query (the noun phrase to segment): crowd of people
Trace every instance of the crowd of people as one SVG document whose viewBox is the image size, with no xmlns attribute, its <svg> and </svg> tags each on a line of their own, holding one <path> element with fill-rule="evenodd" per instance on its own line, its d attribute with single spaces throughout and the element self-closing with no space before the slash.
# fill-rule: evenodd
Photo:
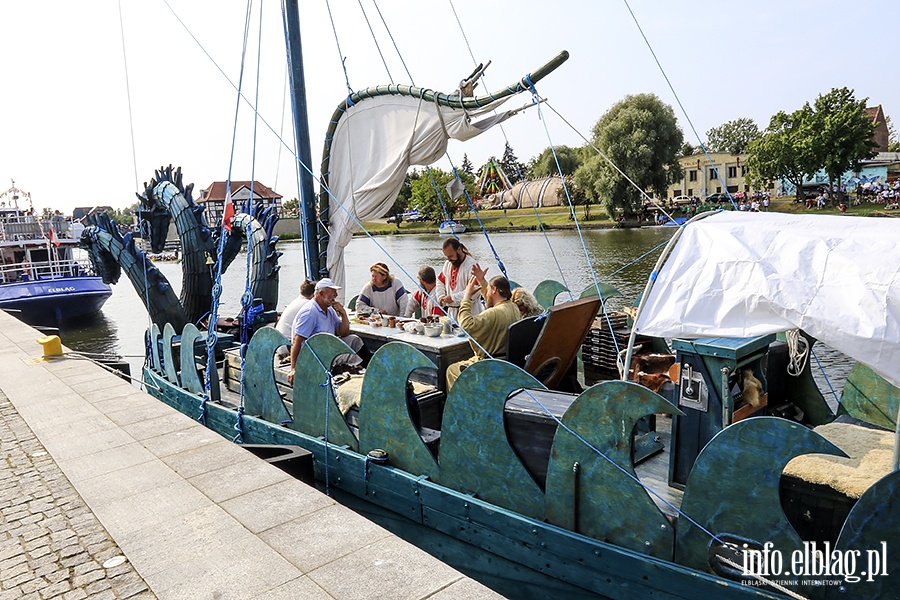
<svg viewBox="0 0 900 600">
<path fill-rule="evenodd" d="M 373 311 L 385 315 L 410 318 L 416 315 L 452 318 L 469 336 L 473 358 L 450 365 L 447 370 L 447 384 L 448 390 L 464 369 L 476 361 L 488 358 L 506 358 L 506 334 L 508 327 L 520 319 L 541 314 L 543 309 L 531 293 L 519 286 L 513 291 L 507 278 L 499 275 L 487 280 L 488 268 L 482 268 L 465 246 L 455 238 L 446 238 L 442 246 L 445 261 L 439 273 L 430 266 L 423 266 L 418 272 L 418 287 L 411 295 L 384 262 L 376 262 L 370 268 L 371 279 L 362 287 L 356 302 L 356 310 L 363 312 Z M 317 333 L 327 333 L 340 337 L 354 353 L 338 357 L 334 362 L 354 368 L 364 368 L 368 358 L 364 343 L 360 337 L 351 333 L 349 317 L 345 308 L 337 299 L 341 289 L 333 280 L 326 278 L 315 282 L 307 280 L 300 285 L 300 295 L 287 306 L 276 324 L 276 329 L 291 341 L 290 347 L 285 346 L 279 352 L 284 359 L 290 356 L 289 383 L 293 384 L 296 362 L 305 341 Z"/>
</svg>

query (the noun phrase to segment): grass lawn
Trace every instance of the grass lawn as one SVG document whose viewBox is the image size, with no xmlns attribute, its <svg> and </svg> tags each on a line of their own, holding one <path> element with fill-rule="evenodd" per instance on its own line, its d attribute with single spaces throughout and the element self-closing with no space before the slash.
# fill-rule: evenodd
<svg viewBox="0 0 900 600">
<path fill-rule="evenodd" d="M 569 228 L 575 225 L 566 206 L 538 208 L 536 216 L 534 209 L 483 210 L 478 213 L 487 231 L 536 230 L 541 223 L 548 228 Z M 388 235 L 422 233 L 438 233 L 438 222 L 403 223 L 399 226 L 379 220 L 365 223 L 365 228 L 373 235 Z M 820 210 L 815 208 L 807 209 L 805 203 L 796 203 L 792 197 L 772 200 L 769 211 L 793 214 L 813 214 L 834 215 L 841 214 L 837 207 L 827 207 Z M 585 221 L 583 207 L 575 207 L 579 225 L 585 228 L 602 228 L 615 226 L 615 224 L 598 205 L 591 205 L 591 219 Z M 886 211 L 881 204 L 864 203 L 858 206 L 849 206 L 845 214 L 857 216 L 872 216 L 891 215 L 895 212 L 900 216 L 900 211 Z M 468 212 L 458 216 L 456 220 L 464 223 L 469 231 L 481 229 L 474 213 Z"/>
</svg>

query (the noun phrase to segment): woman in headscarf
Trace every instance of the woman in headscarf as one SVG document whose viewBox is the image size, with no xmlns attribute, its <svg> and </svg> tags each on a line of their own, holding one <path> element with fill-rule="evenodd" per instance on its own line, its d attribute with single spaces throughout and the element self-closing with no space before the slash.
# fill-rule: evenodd
<svg viewBox="0 0 900 600">
<path fill-rule="evenodd" d="M 385 263 L 379 262 L 370 266 L 371 280 L 361 290 L 356 306 L 358 310 L 368 307 L 383 314 L 400 316 L 405 314 L 408 300 L 408 294 L 401 282 L 391 275 Z"/>
</svg>

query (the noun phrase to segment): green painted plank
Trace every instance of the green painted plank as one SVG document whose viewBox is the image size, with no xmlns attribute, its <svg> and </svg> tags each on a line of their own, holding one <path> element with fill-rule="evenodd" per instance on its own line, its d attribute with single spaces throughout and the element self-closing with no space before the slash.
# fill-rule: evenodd
<svg viewBox="0 0 900 600">
<path fill-rule="evenodd" d="M 802 547 L 802 541 L 785 516 L 780 503 L 779 484 L 783 469 L 790 460 L 802 454 L 816 453 L 846 456 L 843 452 L 819 434 L 797 423 L 774 417 L 753 417 L 726 427 L 714 437 L 699 454 L 687 481 L 681 509 L 693 522 L 681 516 L 678 523 L 675 560 L 680 564 L 700 570 L 708 569 L 708 550 L 712 541 L 709 534 L 736 536 L 763 544 L 770 541 L 785 557 Z"/>
<path fill-rule="evenodd" d="M 180 373 L 182 385 L 187 391 L 196 394 L 203 394 L 203 384 L 200 380 L 198 372 L 196 368 L 196 361 L 194 353 L 194 346 L 196 342 L 201 336 L 200 332 L 193 323 L 187 323 L 184 328 L 181 335 L 180 346 L 180 365 L 181 369 Z"/>
<path fill-rule="evenodd" d="M 282 334 L 272 327 L 262 327 L 254 334 L 247 349 L 243 367 L 244 379 L 242 389 L 246 414 L 257 416 L 271 423 L 282 423 L 290 419 L 290 415 L 278 391 L 273 368 L 275 351 L 279 346 L 284 345 L 287 341 Z"/>
<path fill-rule="evenodd" d="M 348 446 L 354 449 L 358 449 L 358 440 L 345 421 L 335 400 L 330 378 L 330 368 L 336 356 L 354 353 L 345 343 L 335 336 L 327 334 L 317 334 L 306 340 L 296 361 L 293 388 L 293 429 L 314 437 L 325 437 L 333 444 Z"/>
<path fill-rule="evenodd" d="M 172 341 L 176 334 L 174 328 L 170 323 L 166 323 L 163 330 L 162 346 L 163 354 L 163 366 L 165 375 L 168 381 L 176 385 L 179 385 L 175 363 L 172 350 Z"/>
<path fill-rule="evenodd" d="M 433 478 L 438 477 L 439 469 L 437 461 L 420 437 L 410 417 L 406 399 L 406 386 L 410 373 L 417 368 L 434 368 L 434 364 L 422 352 L 402 342 L 391 342 L 378 349 L 371 359 L 366 371 L 361 393 L 366 402 L 361 402 L 359 418 L 360 440 L 360 454 L 367 454 L 374 449 L 383 449 L 388 453 L 390 465 L 417 475 L 425 474 Z"/>
<path fill-rule="evenodd" d="M 537 518 L 544 517 L 544 493 L 515 453 L 507 438 L 504 423 L 504 407 L 507 399 L 513 391 L 524 388 L 546 389 L 539 381 L 518 367 L 501 360 L 488 359 L 474 363 L 464 371 L 449 391 L 444 411 L 441 441 L 439 483 L 456 490 L 478 493 L 479 497 L 494 504 Z"/>
<path fill-rule="evenodd" d="M 600 383 L 583 392 L 566 411 L 554 438 L 548 467 L 546 491 L 547 518 L 550 522 L 596 539 L 602 539 L 628 549 L 672 561 L 674 550 L 674 529 L 639 482 L 632 464 L 632 431 L 640 418 L 657 413 L 684 414 L 661 396 L 633 382 L 609 381 Z"/>
</svg>

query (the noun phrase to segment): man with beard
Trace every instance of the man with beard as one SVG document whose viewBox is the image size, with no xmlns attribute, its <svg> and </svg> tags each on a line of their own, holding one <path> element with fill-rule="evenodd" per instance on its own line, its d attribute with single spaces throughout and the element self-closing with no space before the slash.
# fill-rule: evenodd
<svg viewBox="0 0 900 600">
<path fill-rule="evenodd" d="M 467 284 L 473 274 L 473 269 L 477 264 L 466 247 L 457 238 L 448 238 L 443 242 L 442 249 L 446 261 L 437 279 L 437 283 L 434 294 L 440 304 L 452 318 L 456 319 Z M 475 290 L 472 300 L 472 315 L 477 315 L 482 312 L 483 308 L 480 298 L 480 290 Z"/>
<path fill-rule="evenodd" d="M 470 337 L 470 344 L 475 355 L 472 359 L 462 361 L 449 365 L 446 374 L 448 391 L 464 369 L 474 363 L 487 358 L 505 359 L 507 353 L 506 336 L 509 326 L 519 320 L 521 316 L 518 306 L 511 301 L 510 282 L 504 276 L 495 276 L 486 286 L 484 278 L 487 269 L 483 270 L 475 266 L 474 273 L 467 283 L 459 308 L 458 321 Z M 487 303 L 487 309 L 477 315 L 473 315 L 472 308 L 475 303 L 472 298 L 481 289 Z"/>
</svg>

